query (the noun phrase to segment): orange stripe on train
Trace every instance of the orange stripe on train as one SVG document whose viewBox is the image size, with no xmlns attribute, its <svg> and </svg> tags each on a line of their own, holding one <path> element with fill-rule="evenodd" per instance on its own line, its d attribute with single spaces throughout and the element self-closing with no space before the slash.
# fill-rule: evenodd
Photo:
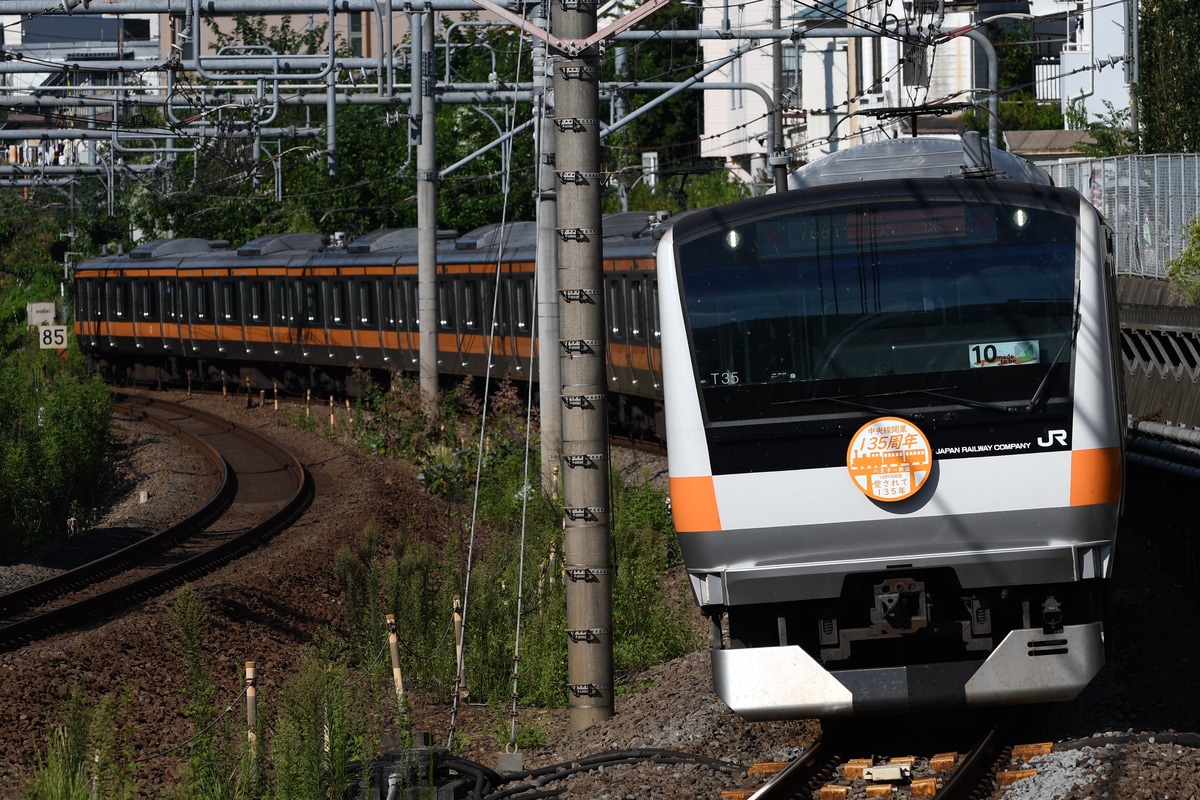
<svg viewBox="0 0 1200 800">
<path fill-rule="evenodd" d="M 721 527 L 712 475 L 696 477 L 673 477 L 669 479 L 672 514 L 677 533 L 719 531 Z"/>
<path fill-rule="evenodd" d="M 1120 449 L 1115 447 L 1078 450 L 1072 452 L 1071 467 L 1070 504 L 1076 506 L 1117 503 L 1120 499 L 1122 484 L 1122 462 Z"/>
</svg>

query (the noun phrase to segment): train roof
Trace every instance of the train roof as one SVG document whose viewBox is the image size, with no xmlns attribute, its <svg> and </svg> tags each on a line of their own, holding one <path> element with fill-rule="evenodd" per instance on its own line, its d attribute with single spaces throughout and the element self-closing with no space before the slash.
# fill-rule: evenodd
<svg viewBox="0 0 1200 800">
<path fill-rule="evenodd" d="M 393 263 L 416 262 L 418 250 L 418 229 L 407 228 L 374 231 L 350 239 L 341 234 L 329 237 L 316 233 L 281 233 L 258 237 L 235 248 L 228 241 L 197 238 L 159 239 L 140 244 L 128 253 L 108 254 L 84 262 L 80 267 L 116 267 L 133 262 L 143 268 L 188 267 L 237 267 L 241 265 L 286 263 L 294 266 L 365 262 L 377 263 L 382 258 Z M 485 225 L 463 234 L 453 230 L 438 229 L 436 236 L 439 263 L 473 262 L 502 255 L 508 260 L 533 260 L 536 246 L 537 226 L 535 222 L 517 221 Z M 648 258 L 653 256 L 657 243 L 656 233 L 672 222 L 665 212 L 626 212 L 606 215 L 603 220 L 603 241 L 606 255 L 615 258 Z"/>
<path fill-rule="evenodd" d="M 950 178 L 1005 179 L 1034 184 L 1051 185 L 1052 181 L 1046 172 L 1029 161 L 1002 150 L 993 150 L 986 139 L 977 132 L 968 131 L 961 138 L 933 136 L 886 139 L 836 151 L 793 172 L 789 177 L 788 190 L 841 183 L 906 178 Z"/>
</svg>

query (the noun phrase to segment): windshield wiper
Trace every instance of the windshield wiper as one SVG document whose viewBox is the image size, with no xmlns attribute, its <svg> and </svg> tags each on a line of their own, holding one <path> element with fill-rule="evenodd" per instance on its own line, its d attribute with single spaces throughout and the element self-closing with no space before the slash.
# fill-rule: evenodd
<svg viewBox="0 0 1200 800">
<path fill-rule="evenodd" d="M 927 418 L 919 413 L 896 410 L 848 399 L 844 396 L 820 396 L 816 397 L 772 402 L 775 406 L 804 404 L 818 402 L 827 402 L 887 416 L 895 416 L 912 420 L 923 421 Z"/>
<path fill-rule="evenodd" d="M 1048 368 L 1041 382 L 1024 408 L 1025 413 L 1031 413 L 1040 406 L 1050 383 L 1051 378 L 1059 365 L 1059 358 L 1068 344 L 1074 343 L 1077 334 L 1079 318 L 1078 314 L 1070 336 L 1065 339 Z"/>
<path fill-rule="evenodd" d="M 1018 406 L 1012 406 L 960 397 L 944 393 L 942 389 L 950 387 L 942 387 L 937 389 L 910 389 L 872 395 L 868 397 L 879 397 L 905 395 L 918 395 L 932 397 L 952 402 L 960 405 L 1007 414 L 1016 413 L 1022 409 Z"/>
</svg>

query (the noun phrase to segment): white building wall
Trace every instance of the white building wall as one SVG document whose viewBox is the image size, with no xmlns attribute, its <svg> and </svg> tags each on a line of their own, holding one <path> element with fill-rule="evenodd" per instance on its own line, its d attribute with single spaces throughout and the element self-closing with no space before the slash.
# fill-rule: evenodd
<svg viewBox="0 0 1200 800">
<path fill-rule="evenodd" d="M 804 114 L 807 122 L 787 128 L 785 146 L 799 162 L 858 141 L 883 136 L 882 128 L 894 133 L 897 125 L 861 115 L 846 119 L 851 101 L 849 67 L 846 56 L 847 40 L 809 37 L 803 39 L 801 91 L 787 93 L 784 111 L 793 120 Z M 1073 98 L 1081 98 L 1091 121 L 1106 113 L 1105 100 L 1119 110 L 1129 105 L 1128 77 L 1124 66 L 1129 1 L 1080 5 L 1074 0 L 1031 0 L 1031 17 L 1079 10 L 1080 34 L 1063 49 L 1059 95 L 1065 105 Z M 873 47 L 864 38 L 860 65 L 865 93 L 853 103 L 857 111 L 882 105 L 909 107 L 939 100 L 986 103 L 990 76 L 985 71 L 986 60 L 975 41 L 961 34 L 930 49 L 929 87 L 903 84 L 902 46 L 892 38 L 881 38 L 878 69 L 871 62 Z M 761 102 L 746 92 L 740 103 L 720 93 L 706 91 L 702 154 L 726 159 L 743 165 L 759 163 L 768 154 L 767 127 Z M 739 45 L 747 49 L 739 67 L 726 67 L 707 81 L 749 80 L 771 89 L 772 71 L 770 42 L 746 43 L 733 39 L 701 40 L 705 64 L 732 53 Z M 913 5 L 902 0 L 850 0 L 852 21 L 833 13 L 824 27 L 843 27 L 857 22 L 867 29 L 905 20 Z M 728 7 L 731 33 L 771 28 L 769 3 Z M 817 15 L 832 8 L 832 0 L 783 0 L 781 11 L 784 29 L 799 25 L 797 17 Z M 980 22 L 978 13 L 952 10 L 939 20 L 942 32 L 963 29 Z M 724 5 L 705 4 L 701 27 L 720 31 L 724 18 Z M 872 70 L 883 77 L 882 85 L 870 86 Z M 918 21 L 927 25 L 935 19 L 928 13 Z M 745 167 L 746 177 L 752 177 L 753 167 Z M 1118 66 L 1097 67 L 1108 62 Z"/>
<path fill-rule="evenodd" d="M 1065 46 L 1061 55 L 1060 97 L 1064 115 L 1072 102 L 1083 102 L 1089 123 L 1107 115 L 1106 101 L 1119 111 L 1130 107 L 1129 64 L 1126 58 L 1129 50 L 1130 2 L 1126 2 L 1089 4 L 1079 17 L 1083 27 L 1075 31 L 1075 41 Z M 1035 15 L 1073 9 L 1075 4 L 1065 4 L 1060 0 L 1032 0 L 1031 7 Z"/>
<path fill-rule="evenodd" d="M 769 153 L 767 107 L 758 93 L 742 90 L 726 92 L 704 91 L 704 119 L 701 152 L 706 157 L 736 158 L 765 157 Z M 752 83 L 771 88 L 773 69 L 770 41 L 764 40 L 754 43 L 734 39 L 702 40 L 701 47 L 705 64 L 724 58 L 742 48 L 743 55 L 707 78 L 705 83 Z M 733 33 L 769 29 L 771 25 L 770 5 L 755 3 L 748 7 L 730 8 L 730 28 Z M 724 11 L 720 6 L 708 5 L 703 8 L 701 25 L 702 29 L 719 30 L 723 27 Z"/>
</svg>

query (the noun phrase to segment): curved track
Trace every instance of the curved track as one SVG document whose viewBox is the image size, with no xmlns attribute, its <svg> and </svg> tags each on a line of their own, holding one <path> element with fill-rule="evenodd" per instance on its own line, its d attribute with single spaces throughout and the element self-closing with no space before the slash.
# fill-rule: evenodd
<svg viewBox="0 0 1200 800">
<path fill-rule="evenodd" d="M 308 506 L 313 496 L 313 479 L 294 455 L 267 439 L 223 419 L 185 406 L 135 395 L 121 396 L 114 410 L 149 422 L 183 438 L 210 461 L 217 477 L 217 490 L 196 512 L 162 532 L 45 581 L 0 596 L 0 649 L 9 649 L 42 636 L 79 625 L 166 590 L 245 553 L 262 541 L 292 524 Z"/>
</svg>

